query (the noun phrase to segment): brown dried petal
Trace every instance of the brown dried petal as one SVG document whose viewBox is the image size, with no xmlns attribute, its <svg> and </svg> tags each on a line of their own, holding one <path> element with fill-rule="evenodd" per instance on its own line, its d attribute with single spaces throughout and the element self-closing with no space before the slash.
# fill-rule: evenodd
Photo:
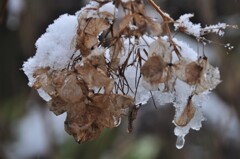
<svg viewBox="0 0 240 159">
<path fill-rule="evenodd" d="M 109 74 L 106 72 L 108 72 L 105 59 L 103 54 L 99 54 L 101 55 L 91 55 L 88 59 L 89 63 L 91 63 L 94 67 L 99 69 L 103 71 L 102 72 L 106 75 Z"/>
<path fill-rule="evenodd" d="M 195 91 L 197 94 L 200 93 L 204 92 L 204 91 L 213 89 L 221 82 L 220 77 L 220 76 L 218 68 L 216 68 L 209 64 L 208 60 L 205 58 L 203 58 L 199 60 L 199 64 L 201 65 L 203 69 L 201 73 L 201 77 Z"/>
<path fill-rule="evenodd" d="M 165 82 L 166 78 L 163 76 L 164 70 L 165 69 L 167 65 L 160 56 L 152 56 L 145 62 L 141 69 L 141 73 L 143 76 L 144 80 L 148 83 L 152 85 L 159 85 L 157 84 L 161 83 Z"/>
<path fill-rule="evenodd" d="M 94 139 L 99 135 L 103 127 L 97 124 L 98 118 L 98 117 L 101 113 L 101 111 L 99 108 L 90 106 L 83 103 L 78 104 L 74 105 L 73 105 L 67 113 L 67 117 L 65 123 L 65 128 L 66 132 L 67 132 L 74 137 L 76 141 L 80 143 Z"/>
<path fill-rule="evenodd" d="M 103 31 L 109 28 L 110 26 L 108 22 L 106 22 L 108 21 L 102 18 L 93 18 L 89 20 L 87 24 L 87 26 L 85 26 L 85 29 L 83 31 L 88 34 L 96 37 Z"/>
<path fill-rule="evenodd" d="M 95 36 L 88 34 L 87 34 L 80 30 L 78 30 L 76 40 L 76 49 L 79 49 L 81 53 L 82 56 L 85 57 L 89 55 L 91 51 L 92 48 L 96 45 L 97 45 L 98 41 L 98 38 Z"/>
<path fill-rule="evenodd" d="M 63 84 L 66 78 L 71 72 L 70 72 L 66 70 L 60 71 L 54 70 L 56 71 L 52 71 L 50 75 L 52 79 L 52 84 L 55 88 L 59 88 L 62 87 Z"/>
<path fill-rule="evenodd" d="M 84 81 L 88 84 L 90 88 L 97 87 L 104 87 L 105 89 L 105 93 L 110 94 L 111 90 L 112 92 L 113 85 L 113 81 L 108 77 L 100 71 L 99 71 L 89 63 L 87 62 L 82 65 L 84 66 L 82 66 L 79 64 L 75 66 L 75 68 L 78 73 Z"/>
<path fill-rule="evenodd" d="M 135 36 L 140 36 L 146 33 L 147 27 L 147 25 L 145 17 L 139 14 L 133 13 L 135 14 L 132 14 L 126 15 L 120 23 L 119 26 L 119 33 L 120 35 Z"/>
<path fill-rule="evenodd" d="M 201 74 L 203 68 L 200 66 L 195 62 L 192 62 L 188 64 L 187 65 L 185 69 L 186 82 L 190 85 L 193 85 L 197 83 L 200 78 Z"/>
<path fill-rule="evenodd" d="M 83 100 L 84 96 L 80 86 L 78 84 L 77 77 L 76 79 L 76 74 L 72 74 L 68 76 L 67 76 L 65 80 L 63 85 L 58 91 L 59 96 L 65 101 L 69 103 L 76 103 L 82 100 Z"/>
<path fill-rule="evenodd" d="M 170 63 L 171 63 L 172 59 L 172 55 L 171 50 L 169 43 L 165 41 L 160 38 L 156 40 L 150 44 L 149 51 L 149 56 L 160 56 L 165 62 Z"/>
<path fill-rule="evenodd" d="M 176 74 L 179 79 L 185 82 L 190 85 L 195 85 L 199 82 L 202 77 L 201 76 L 203 68 L 196 62 L 189 62 L 185 60 L 181 60 L 174 64 L 174 66 L 176 70 Z"/>
<path fill-rule="evenodd" d="M 145 14 L 144 5 L 143 1 L 141 0 L 136 0 L 134 1 L 130 1 L 123 3 L 121 4 L 123 4 L 123 8 L 125 9 L 132 10 L 136 13 L 139 13 L 143 15 Z"/>
<path fill-rule="evenodd" d="M 127 29 L 129 25 L 132 21 L 133 19 L 133 16 L 131 15 L 126 15 L 122 20 L 119 25 L 119 32 L 120 34 L 125 31 L 126 27 Z"/>
<path fill-rule="evenodd" d="M 48 95 L 52 97 L 52 96 L 56 96 L 57 93 L 53 85 L 52 86 L 52 81 L 50 80 L 52 80 L 46 72 L 45 74 L 41 74 L 36 77 L 36 81 L 34 83 L 32 87 L 35 89 L 39 89 L 42 88 L 47 94 L 48 92 Z"/>
<path fill-rule="evenodd" d="M 134 101 L 132 97 L 127 95 L 115 94 L 111 94 L 111 100 L 113 103 L 113 105 L 116 110 L 119 109 L 125 109 L 130 107 L 134 105 Z"/>
<path fill-rule="evenodd" d="M 94 94 L 94 96 L 92 98 L 92 102 L 91 104 L 101 109 L 107 109 L 110 105 L 111 107 L 110 100 L 110 96 L 105 94 Z"/>
<path fill-rule="evenodd" d="M 67 111 L 67 107 L 68 103 L 64 101 L 59 97 L 55 97 L 51 99 L 48 103 L 49 110 L 53 112 L 55 115 L 59 115 Z"/>
<path fill-rule="evenodd" d="M 191 99 L 190 98 L 187 104 L 179 118 L 175 119 L 175 123 L 179 126 L 183 127 L 187 125 L 191 120 L 193 118 L 196 111 L 196 109 L 193 104 Z"/>
<path fill-rule="evenodd" d="M 47 68 L 39 68 L 34 71 L 33 76 L 35 78 L 39 75 L 46 74 L 47 74 L 47 73 L 50 69 L 50 67 L 45 67 Z"/>
<path fill-rule="evenodd" d="M 149 35 L 154 36 L 159 36 L 161 35 L 163 31 L 162 30 L 162 26 L 160 22 L 155 21 L 152 19 L 148 17 L 146 17 L 147 29 L 147 33 L 148 31 Z"/>
</svg>

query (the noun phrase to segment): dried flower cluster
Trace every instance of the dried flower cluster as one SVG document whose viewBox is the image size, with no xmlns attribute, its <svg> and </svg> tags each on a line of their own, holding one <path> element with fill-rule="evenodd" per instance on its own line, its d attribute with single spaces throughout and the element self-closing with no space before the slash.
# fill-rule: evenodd
<svg viewBox="0 0 240 159">
<path fill-rule="evenodd" d="M 153 18 L 146 13 L 143 0 L 93 0 L 74 16 L 63 15 L 50 26 L 45 34 L 37 41 L 36 45 L 38 49 L 36 55 L 25 63 L 23 69 L 29 78 L 29 85 L 38 91 L 43 98 L 48 101 L 49 108 L 57 115 L 67 112 L 67 117 L 65 123 L 65 130 L 76 139 L 77 142 L 82 142 L 94 139 L 99 135 L 104 128 L 113 128 L 119 125 L 122 117 L 127 115 L 129 121 L 128 131 L 132 132 L 132 122 L 136 118 L 137 112 L 141 105 L 146 103 L 151 97 L 156 98 L 157 104 L 173 103 L 176 108 L 176 114 L 173 122 L 176 126 L 175 133 L 178 137 L 177 143 L 179 149 L 184 145 L 184 137 L 188 132 L 190 128 L 197 130 L 201 127 L 201 121 L 204 119 L 200 110 L 201 106 L 199 102 L 202 98 L 203 94 L 215 88 L 220 82 L 220 77 L 218 69 L 210 65 L 207 58 L 204 54 L 197 53 L 184 43 L 176 39 L 173 39 L 169 28 L 169 22 L 173 23 L 176 29 L 199 38 L 204 36 L 205 30 L 189 22 L 189 15 L 182 17 L 176 21 L 160 10 L 152 0 L 148 0 L 155 10 L 160 14 L 160 18 Z M 223 29 L 227 26 L 222 24 L 218 26 L 213 27 Z"/>
</svg>

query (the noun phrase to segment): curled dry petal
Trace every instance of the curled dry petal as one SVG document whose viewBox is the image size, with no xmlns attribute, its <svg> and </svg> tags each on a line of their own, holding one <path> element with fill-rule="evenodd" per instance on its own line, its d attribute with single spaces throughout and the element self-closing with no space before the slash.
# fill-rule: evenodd
<svg viewBox="0 0 240 159">
<path fill-rule="evenodd" d="M 221 81 L 220 78 L 220 74 L 218 68 L 214 67 L 210 64 L 209 63 L 207 58 L 200 58 L 199 60 L 199 64 L 203 67 L 203 71 L 201 73 L 201 77 L 199 83 L 197 85 L 196 90 L 196 94 L 199 94 L 205 91 L 214 89 Z"/>
<path fill-rule="evenodd" d="M 191 98 L 189 98 L 188 102 L 180 116 L 181 117 L 179 117 L 173 121 L 177 124 L 175 125 L 177 125 L 181 127 L 183 127 L 187 125 L 191 120 L 193 118 L 196 111 L 196 109 L 193 104 Z"/>
<path fill-rule="evenodd" d="M 195 93 L 198 94 L 199 94 L 205 91 L 210 90 L 216 87 L 220 82 L 220 77 L 219 70 L 211 65 L 209 63 L 206 57 L 203 58 L 201 57 L 197 60 L 199 61 L 181 60 L 179 61 L 174 64 L 174 69 L 175 67 L 177 77 L 181 80 L 185 82 L 190 85 L 195 85 Z"/>
<path fill-rule="evenodd" d="M 93 17 L 89 18 L 89 10 L 85 9 L 85 10 L 81 12 L 83 13 L 79 15 L 78 20 L 79 25 L 78 26 L 76 40 L 76 47 L 77 51 L 79 49 L 81 53 L 84 57 L 88 56 L 90 53 L 92 48 L 98 44 L 98 38 L 99 34 L 110 27 L 109 21 L 106 18 L 106 16 L 110 16 L 112 14 L 103 13 L 100 15 L 105 16 L 104 18 L 98 17 L 97 18 Z"/>
</svg>

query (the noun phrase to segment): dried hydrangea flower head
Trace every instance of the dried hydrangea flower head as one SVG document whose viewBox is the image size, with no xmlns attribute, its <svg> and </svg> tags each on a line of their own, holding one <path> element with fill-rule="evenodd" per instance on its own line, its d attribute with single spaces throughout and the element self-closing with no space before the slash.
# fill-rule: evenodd
<svg viewBox="0 0 240 159">
<path fill-rule="evenodd" d="M 169 27 L 171 23 L 175 26 L 175 30 L 180 31 L 195 37 L 200 43 L 206 43 L 205 35 L 212 32 L 217 34 L 216 29 L 222 30 L 229 26 L 225 24 L 214 25 L 211 32 L 211 26 L 203 28 L 199 25 L 194 24 L 188 20 L 192 15 L 188 14 L 181 16 L 178 20 L 174 21 L 169 15 L 165 13 L 151 0 L 147 0 L 159 14 L 161 21 L 156 18 L 150 16 L 146 13 L 143 0 L 92 0 L 89 4 L 76 13 L 76 15 L 62 15 L 49 26 L 46 33 L 40 37 L 36 43 L 37 50 L 35 56 L 24 63 L 23 69 L 29 80 L 29 85 L 38 91 L 40 95 L 48 102 L 49 109 L 57 115 L 59 115 L 66 112 L 65 131 L 74 137 L 78 143 L 96 139 L 104 128 L 113 128 L 118 126 L 121 122 L 123 116 L 128 116 L 128 131 L 131 132 L 133 128 L 132 122 L 136 117 L 140 106 L 146 103 L 152 97 L 157 100 L 155 104 L 161 105 L 167 103 L 172 103 L 176 109 L 176 113 L 173 122 L 176 126 L 174 133 L 178 136 L 177 143 L 177 147 L 180 148 L 184 145 L 184 137 L 188 133 L 190 128 L 199 130 L 201 126 L 201 122 L 204 118 L 201 112 L 201 102 L 203 97 L 220 83 L 220 77 L 218 69 L 210 65 L 206 56 L 196 52 L 185 43 L 172 37 Z"/>
</svg>

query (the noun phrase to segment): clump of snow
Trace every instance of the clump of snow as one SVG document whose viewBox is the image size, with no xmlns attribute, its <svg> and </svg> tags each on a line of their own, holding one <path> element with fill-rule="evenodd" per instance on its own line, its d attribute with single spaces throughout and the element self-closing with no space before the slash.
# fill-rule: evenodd
<svg viewBox="0 0 240 159">
<path fill-rule="evenodd" d="M 44 34 L 37 40 L 36 44 L 35 44 L 37 49 L 36 52 L 35 56 L 29 59 L 23 65 L 23 70 L 24 72 L 27 76 L 29 80 L 29 86 L 32 86 L 35 81 L 35 78 L 33 78 L 33 73 L 36 69 L 41 68 L 49 67 L 53 69 L 57 69 L 60 70 L 65 68 L 71 60 L 71 58 L 74 52 L 75 52 L 74 39 L 77 29 L 78 22 L 77 21 L 77 16 L 73 15 L 64 14 L 54 21 L 54 23 L 50 25 L 49 26 Z"/>
<path fill-rule="evenodd" d="M 201 31 L 201 25 L 199 24 L 193 24 L 189 19 L 193 17 L 195 15 L 193 14 L 185 14 L 181 16 L 180 17 L 174 24 L 175 30 L 182 30 L 182 29 L 187 33 L 196 37 L 200 37 L 201 33 L 200 35 Z"/>
<path fill-rule="evenodd" d="M 113 6 L 113 2 L 109 2 L 105 4 L 99 8 L 99 12 L 108 12 L 112 14 L 113 16 L 114 14 L 116 9 L 114 5 Z"/>
<path fill-rule="evenodd" d="M 225 23 L 219 23 L 215 25 L 210 25 L 203 28 L 202 31 L 203 34 L 210 33 L 215 33 L 220 36 L 222 36 L 220 37 L 224 36 L 224 32 L 223 29 L 226 29 L 228 25 Z"/>
</svg>

